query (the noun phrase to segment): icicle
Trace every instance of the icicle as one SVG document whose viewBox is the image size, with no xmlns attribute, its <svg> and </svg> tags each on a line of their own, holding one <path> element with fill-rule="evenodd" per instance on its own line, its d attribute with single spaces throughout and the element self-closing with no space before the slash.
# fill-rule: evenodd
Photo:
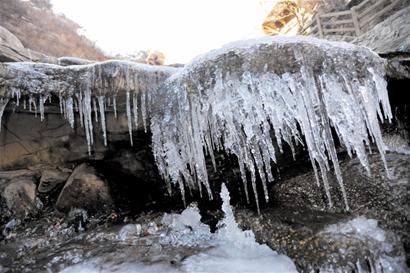
<svg viewBox="0 0 410 273">
<path fill-rule="evenodd" d="M 134 122 L 135 128 L 138 128 L 138 94 L 139 93 L 135 92 L 133 94 L 133 108 Z"/>
<path fill-rule="evenodd" d="M 151 112 L 154 154 L 161 174 L 179 185 L 181 179 L 185 181 L 185 187 L 191 188 L 191 181 L 199 180 L 203 185 L 207 183 L 205 155 L 212 157 L 212 150 L 223 150 L 237 157 L 246 197 L 248 201 L 246 170 L 249 174 L 258 212 L 259 202 L 256 181 L 259 175 L 266 202 L 269 197 L 267 183 L 273 179 L 270 163 L 277 163 L 270 132 L 272 128 L 279 151 L 283 152 L 283 143 L 288 144 L 295 158 L 297 145 L 305 146 L 310 158 L 318 185 L 322 183 L 328 199 L 329 208 L 333 205 L 327 173 L 333 165 L 346 210 L 349 206 L 331 130 L 333 126 L 340 141 L 349 154 L 356 154 L 365 168 L 370 170 L 365 149 L 371 139 L 375 142 L 384 162 L 385 149 L 377 119 L 390 120 L 392 116 L 383 75 L 383 63 L 379 57 L 366 49 L 353 46 L 298 37 L 294 38 L 271 38 L 230 46 L 203 56 L 184 68 L 183 72 L 169 79 L 164 89 L 159 90 L 160 94 L 167 99 L 165 109 L 157 108 Z M 260 59 L 267 52 L 278 59 Z M 232 55 L 239 60 L 232 62 Z M 316 52 L 312 58 L 309 52 Z M 350 68 L 356 64 L 356 71 Z M 287 54 L 288 58 L 278 57 Z"/>
<path fill-rule="evenodd" d="M 66 108 L 65 106 L 66 112 L 66 116 L 68 120 L 71 127 L 72 128 L 74 128 L 75 119 L 74 114 L 73 103 L 73 99 L 74 98 L 70 97 L 66 99 L 65 102 Z"/>
<path fill-rule="evenodd" d="M 130 142 L 131 146 L 133 146 L 132 128 L 132 117 L 131 113 L 130 98 L 130 94 L 128 90 L 126 93 L 126 110 L 128 125 L 129 134 Z"/>
<path fill-rule="evenodd" d="M 141 111 L 142 119 L 143 123 L 144 131 L 147 132 L 147 121 L 146 104 L 147 104 L 146 100 L 146 96 L 145 92 L 142 92 L 141 95 Z"/>
<path fill-rule="evenodd" d="M 9 98 L 0 98 L 0 133 L 1 131 L 2 126 L 1 123 L 3 114 L 6 107 L 9 101 Z"/>
<path fill-rule="evenodd" d="M 107 134 L 106 129 L 105 112 L 105 97 L 103 96 L 99 96 L 98 99 L 100 113 L 101 121 L 101 126 L 103 134 L 104 142 L 104 146 L 107 146 Z"/>
<path fill-rule="evenodd" d="M 42 94 L 41 96 L 40 94 L 39 98 L 39 102 L 40 116 L 40 120 L 43 121 L 44 119 L 44 104 L 45 100 Z"/>
<path fill-rule="evenodd" d="M 63 98 L 60 94 L 59 96 L 59 101 L 60 113 L 62 116 L 64 112 L 63 111 Z"/>
<path fill-rule="evenodd" d="M 89 89 L 84 90 L 83 107 L 84 128 L 85 130 L 89 154 L 91 154 L 91 144 L 92 146 L 94 142 L 93 139 L 93 135 L 92 114 L 92 110 L 91 93 Z"/>
<path fill-rule="evenodd" d="M 99 120 L 98 119 L 98 112 L 96 100 L 94 97 L 92 100 L 94 112 L 95 120 L 95 121 L 97 124 Z"/>
<path fill-rule="evenodd" d="M 73 101 L 74 103 L 74 108 L 75 112 L 79 112 L 79 109 L 77 100 L 74 99 Z"/>
<path fill-rule="evenodd" d="M 113 103 L 114 117 L 117 118 L 117 112 L 116 99 L 116 95 L 114 95 L 113 98 Z"/>
</svg>

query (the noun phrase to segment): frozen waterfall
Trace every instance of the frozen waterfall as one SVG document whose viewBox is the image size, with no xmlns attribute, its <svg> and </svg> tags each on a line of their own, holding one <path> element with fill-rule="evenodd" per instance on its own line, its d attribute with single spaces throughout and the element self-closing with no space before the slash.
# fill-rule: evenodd
<svg viewBox="0 0 410 273">
<path fill-rule="evenodd" d="M 348 204 L 332 135 L 332 127 L 350 155 L 356 154 L 364 168 L 370 172 L 365 149 L 372 141 L 376 144 L 383 161 L 385 150 L 378 122 L 392 119 L 384 77 L 384 61 L 367 49 L 344 43 L 327 42 L 316 39 L 297 37 L 293 38 L 269 37 L 264 39 L 234 43 L 199 57 L 182 70 L 171 76 L 158 96 L 164 98 L 166 104 L 152 111 L 152 127 L 154 151 L 159 169 L 165 178 L 179 184 L 184 195 L 183 187 L 206 189 L 211 198 L 205 159 L 208 154 L 214 162 L 214 151 L 223 150 L 237 157 L 247 198 L 247 171 L 250 177 L 258 209 L 259 204 L 256 187 L 257 176 L 261 178 L 264 194 L 264 200 L 268 201 L 267 183 L 273 180 L 271 162 L 276 163 L 277 153 L 283 151 L 284 142 L 294 151 L 296 145 L 306 145 L 318 183 L 322 183 L 326 192 L 329 206 L 333 206 L 326 174 L 333 165 L 347 209 Z"/>
<path fill-rule="evenodd" d="M 309 154 L 318 184 L 322 182 L 331 208 L 332 202 L 326 173 L 334 168 L 347 209 L 348 203 L 339 166 L 332 130 L 336 133 L 340 142 L 351 156 L 356 155 L 366 170 L 370 172 L 366 151 L 372 143 L 376 145 L 384 162 L 385 146 L 382 139 L 378 121 L 391 120 L 392 116 L 387 94 L 383 59 L 368 49 L 344 43 L 322 41 L 314 38 L 295 37 L 291 38 L 269 37 L 261 39 L 234 43 L 199 57 L 182 69 L 146 65 L 117 61 L 65 67 L 46 64 L 22 63 L 0 63 L 0 119 L 9 100 L 13 98 L 17 106 L 21 100 L 44 119 L 44 104 L 54 97 L 59 97 L 61 112 L 72 127 L 83 126 L 90 153 L 94 142 L 94 126 L 97 121 L 101 124 L 102 135 L 107 146 L 107 130 L 105 124 L 105 112 L 111 107 L 116 116 L 119 97 L 124 98 L 131 145 L 133 129 L 150 127 L 153 137 L 153 150 L 159 171 L 166 181 L 178 184 L 185 203 L 185 188 L 203 191 L 212 199 L 205 159 L 210 156 L 215 167 L 214 151 L 223 151 L 236 156 L 248 201 L 247 179 L 251 180 L 252 189 L 259 210 L 257 179 L 261 180 L 265 201 L 269 199 L 267 183 L 273 181 L 272 164 L 277 162 L 277 154 L 283 152 L 284 145 L 289 145 L 294 154 L 297 146 L 305 146 Z M 77 116 L 80 121 L 79 125 L 75 121 Z"/>
</svg>

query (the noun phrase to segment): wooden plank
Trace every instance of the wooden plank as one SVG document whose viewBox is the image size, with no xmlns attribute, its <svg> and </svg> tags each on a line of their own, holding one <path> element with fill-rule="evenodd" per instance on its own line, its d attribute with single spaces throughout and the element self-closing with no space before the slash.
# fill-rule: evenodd
<svg viewBox="0 0 410 273">
<path fill-rule="evenodd" d="M 322 25 L 330 25 L 345 24 L 349 24 L 353 23 L 353 20 L 351 19 L 347 19 L 345 20 L 340 20 L 334 21 L 322 22 Z"/>
<path fill-rule="evenodd" d="M 346 10 L 348 11 L 334 12 L 328 13 L 320 15 L 320 17 L 325 18 L 331 17 L 335 17 L 345 15 L 351 15 L 350 10 Z"/>
<path fill-rule="evenodd" d="M 323 29 L 323 33 L 341 32 L 355 32 L 355 28 L 341 28 L 337 29 Z"/>
<path fill-rule="evenodd" d="M 358 37 L 361 33 L 361 31 L 358 18 L 357 9 L 356 7 L 352 7 L 351 10 L 353 23 L 355 30 L 356 37 L 357 35 Z"/>
</svg>

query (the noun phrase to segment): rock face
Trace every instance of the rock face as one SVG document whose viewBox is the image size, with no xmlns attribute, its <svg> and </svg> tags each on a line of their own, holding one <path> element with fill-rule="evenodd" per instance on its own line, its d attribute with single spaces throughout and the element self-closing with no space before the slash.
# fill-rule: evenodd
<svg viewBox="0 0 410 273">
<path fill-rule="evenodd" d="M 362 267 L 365 272 L 372 272 L 366 263 L 384 267 L 387 271 L 389 263 L 396 269 L 387 272 L 402 272 L 399 268 L 405 268 L 406 253 L 409 261 L 410 234 L 409 229 L 410 209 L 409 204 L 410 156 L 393 153 L 387 155 L 387 161 L 393 179 L 388 179 L 379 157 L 373 154 L 370 158 L 372 175 L 368 176 L 356 159 L 351 161 L 345 161 L 341 166 L 351 210 L 346 212 L 342 206 L 334 209 L 327 208 L 325 198 L 320 187 L 313 187 L 310 182 L 315 179 L 312 172 L 281 181 L 272 188 L 275 203 L 277 207 L 263 211 L 260 216 L 246 211 L 238 211 L 238 219 L 244 228 L 252 228 L 260 242 L 265 242 L 273 248 L 291 257 L 303 272 L 310 272 L 310 270 L 334 270 L 342 268 L 349 270 L 358 270 L 358 266 Z M 332 191 L 337 189 L 335 177 L 329 177 Z M 358 234 L 356 228 L 363 231 L 370 229 L 368 234 Z M 383 239 L 376 236 L 380 233 L 384 234 Z M 338 195 L 335 191 L 334 196 Z"/>
<path fill-rule="evenodd" d="M 38 192 L 43 193 L 49 193 L 60 185 L 66 182 L 66 181 L 70 174 L 68 172 L 64 172 L 57 169 L 47 169 L 43 171 L 42 170 L 40 182 L 38 188 Z"/>
<path fill-rule="evenodd" d="M 401 53 L 410 53 L 410 6 L 397 12 L 393 15 L 389 17 L 384 21 L 378 24 L 371 30 L 352 41 L 355 44 L 368 47 L 380 54 L 387 54 L 392 53 L 396 54 Z"/>
<path fill-rule="evenodd" d="M 25 217 L 31 214 L 35 214 L 37 210 L 36 203 L 36 186 L 35 181 L 31 178 L 20 178 L 16 179 L 12 179 L 9 185 L 3 190 L 2 197 L 4 198 L 11 215 L 14 217 Z"/>
<path fill-rule="evenodd" d="M 93 167 L 91 167 L 86 164 L 81 164 L 76 168 L 68 179 L 58 198 L 57 202 L 55 206 L 58 210 L 67 212 L 74 208 L 79 208 L 94 212 L 96 211 L 101 212 L 106 212 L 111 208 L 112 202 L 107 182 L 100 178 Z"/>
<path fill-rule="evenodd" d="M 95 46 L 95 44 L 79 33 L 80 26 L 65 16 L 54 13 L 51 4 L 49 0 L 29 0 L 25 1 L 5 0 L 0 1 L 0 24 L 11 32 L 16 35 L 25 47 L 49 56 L 59 57 L 64 56 L 74 56 L 88 59 L 99 60 L 104 60 L 108 57 L 102 51 Z"/>
<path fill-rule="evenodd" d="M 49 63 L 57 63 L 57 59 L 25 48 L 22 44 L 19 39 L 6 29 L 0 25 L 0 62 L 14 62 L 29 61 Z"/>
<path fill-rule="evenodd" d="M 83 158 L 94 159 L 101 158 L 108 149 L 111 142 L 129 140 L 128 134 L 140 130 L 146 129 L 149 112 L 147 107 L 151 92 L 177 69 L 166 67 L 156 67 L 126 62 L 112 62 L 64 67 L 55 65 L 24 63 L 4 63 L 0 65 L 0 97 L 10 96 L 18 89 L 23 97 L 36 90 L 42 92 L 44 97 L 50 97 L 51 103 L 43 107 L 30 99 L 22 100 L 19 107 L 15 102 L 10 102 L 4 113 L 0 131 L 1 139 L 0 148 L 1 152 L 0 163 L 0 169 L 9 169 L 31 165 L 39 163 L 59 163 L 77 161 Z M 83 97 L 73 97 L 80 89 L 85 97 L 86 89 L 97 96 L 106 93 L 109 103 L 105 104 L 100 104 L 95 96 L 87 102 L 87 110 L 77 111 L 78 105 L 82 105 Z M 132 92 L 132 117 L 128 117 L 126 109 L 126 88 Z M 90 128 L 93 128 L 91 133 L 96 135 L 89 147 L 93 153 L 89 158 L 86 135 L 90 136 Z M 100 132 L 106 131 L 106 136 L 109 140 L 106 147 Z M 137 78 L 127 78 L 134 74 L 139 74 Z M 102 117 L 100 106 L 104 106 Z M 83 121 L 83 116 L 87 116 L 87 121 Z"/>
</svg>

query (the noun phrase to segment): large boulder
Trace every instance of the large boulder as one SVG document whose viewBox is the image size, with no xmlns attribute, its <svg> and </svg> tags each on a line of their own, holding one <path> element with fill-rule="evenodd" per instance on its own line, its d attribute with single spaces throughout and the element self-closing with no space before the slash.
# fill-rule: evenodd
<svg viewBox="0 0 410 273">
<path fill-rule="evenodd" d="M 406 265 L 405 253 L 399 237 L 391 231 L 380 228 L 376 220 L 363 217 L 352 218 L 351 216 L 334 213 L 329 213 L 300 208 L 296 209 L 291 207 L 281 207 L 263 211 L 261 215 L 245 210 L 240 210 L 236 212 L 237 220 L 243 229 L 252 229 L 259 243 L 265 243 L 273 249 L 290 257 L 295 263 L 300 272 L 395 272 L 406 273 L 408 269 Z"/>
<path fill-rule="evenodd" d="M 382 22 L 378 24 L 372 29 L 353 40 L 352 43 L 359 45 L 368 47 L 380 54 L 388 54 L 409 53 L 410 51 L 410 6 L 397 12 Z"/>
<path fill-rule="evenodd" d="M 24 47 L 20 40 L 13 34 L 5 28 L 0 26 L 0 43 L 8 44 L 10 47 L 15 48 L 22 48 Z"/>
<path fill-rule="evenodd" d="M 74 208 L 80 208 L 92 212 L 106 212 L 112 207 L 112 201 L 109 188 L 107 182 L 100 177 L 99 176 L 94 168 L 84 163 L 80 165 L 76 168 L 68 179 L 57 200 L 55 206 L 59 211 L 67 212 Z"/>
<path fill-rule="evenodd" d="M 38 192 L 41 193 L 48 193 L 52 191 L 64 183 L 65 183 L 70 174 L 71 173 L 60 171 L 62 170 L 56 169 L 46 169 L 42 171 L 41 176 L 40 182 L 38 188 Z"/>
<path fill-rule="evenodd" d="M 50 57 L 32 50 L 24 48 L 24 47 L 18 38 L 5 28 L 0 25 L 0 62 L 14 62 L 29 61 L 40 62 L 53 63 L 57 63 L 57 59 L 53 57 Z"/>
<path fill-rule="evenodd" d="M 11 216 L 16 217 L 23 218 L 27 216 L 36 214 L 38 208 L 36 202 L 36 197 L 37 195 L 36 190 L 36 186 L 35 182 L 33 178 L 13 178 L 10 182 L 5 188 L 2 194 L 2 198 L 4 199 Z"/>
<path fill-rule="evenodd" d="M 299 268 L 309 272 L 313 270 L 334 270 L 342 268 L 349 270 L 358 270 L 360 265 L 365 272 L 372 272 L 367 265 L 381 266 L 388 272 L 407 272 L 397 269 L 404 266 L 406 259 L 409 260 L 410 238 L 409 226 L 410 212 L 409 202 L 410 156 L 390 152 L 386 157 L 391 178 L 388 177 L 379 156 L 373 154 L 369 158 L 372 173 L 369 177 L 357 159 L 343 161 L 341 168 L 349 202 L 350 210 L 346 211 L 342 203 L 341 195 L 334 175 L 328 175 L 332 194 L 335 198 L 335 207 L 329 208 L 322 189 L 318 186 L 311 186 L 316 177 L 313 172 L 298 174 L 293 177 L 276 182 L 272 188 L 275 207 L 261 211 L 261 216 L 249 211 L 239 210 L 237 214 L 238 220 L 244 228 L 251 228 L 259 241 L 265 242 L 274 249 L 287 255 L 293 259 Z M 385 235 L 381 239 L 376 236 L 381 233 Z M 389 269 L 389 264 L 394 269 Z"/>
</svg>

